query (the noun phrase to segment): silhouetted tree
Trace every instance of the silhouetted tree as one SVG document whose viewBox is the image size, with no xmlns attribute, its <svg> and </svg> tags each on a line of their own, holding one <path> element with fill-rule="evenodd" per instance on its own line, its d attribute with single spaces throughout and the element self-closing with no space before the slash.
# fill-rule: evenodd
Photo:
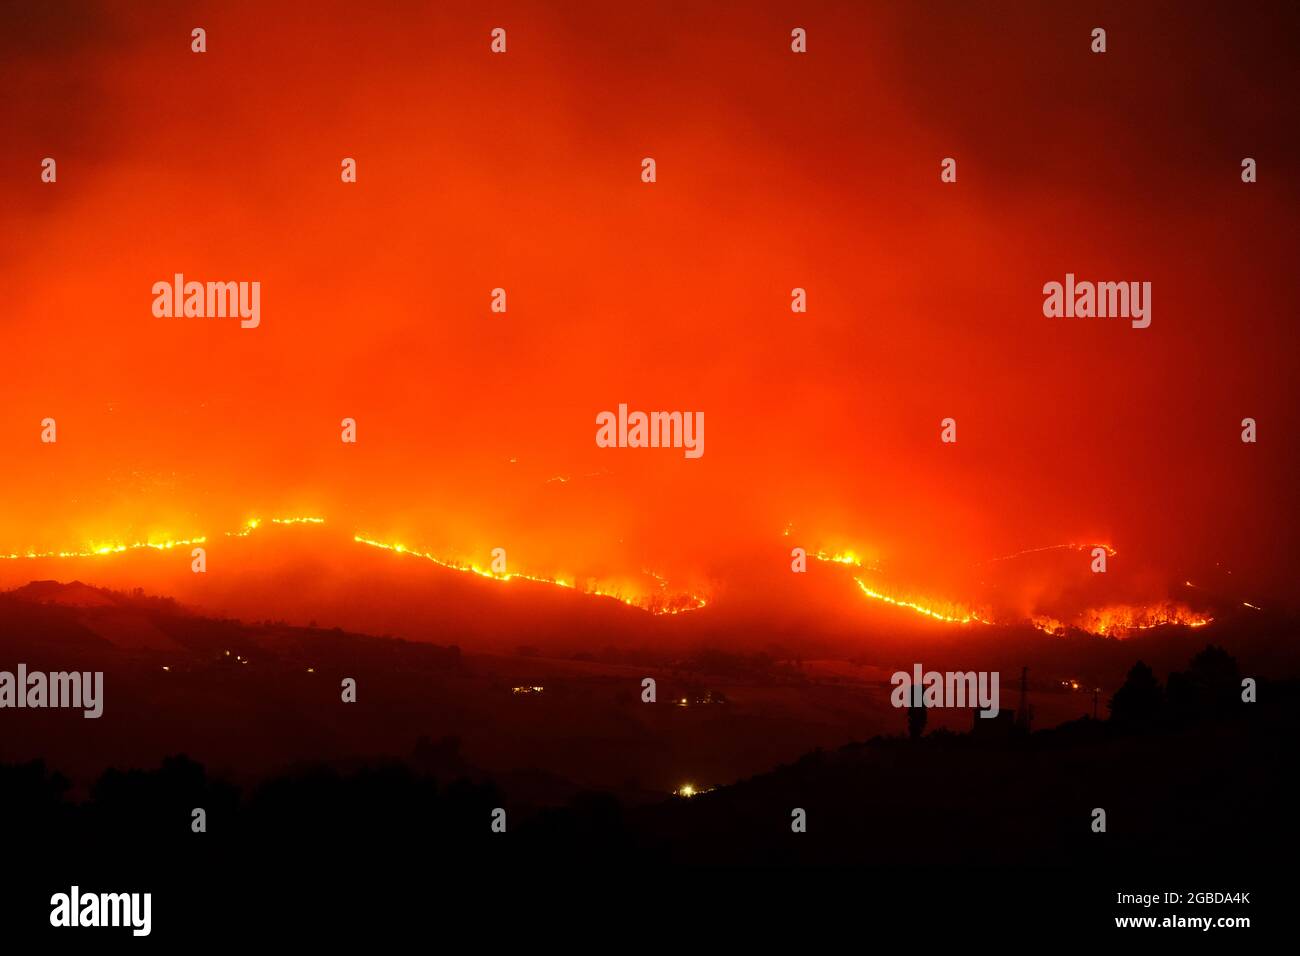
<svg viewBox="0 0 1300 956">
<path fill-rule="evenodd" d="M 1192 719 L 1219 716 L 1234 708 L 1240 698 L 1240 673 L 1235 659 L 1222 648 L 1214 645 L 1208 645 L 1193 658 L 1186 672 L 1171 672 L 1167 687 L 1167 698 L 1171 712 L 1180 719 Z"/>
<path fill-rule="evenodd" d="M 1132 724 L 1145 723 L 1155 719 L 1159 714 L 1162 706 L 1162 692 L 1153 672 L 1144 662 L 1138 660 L 1128 674 L 1126 681 L 1114 694 L 1108 704 L 1111 719 L 1119 723 Z"/>
<path fill-rule="evenodd" d="M 210 821 L 227 820 L 233 817 L 239 802 L 239 790 L 223 782 L 209 780 L 202 765 L 184 755 L 166 757 L 158 769 L 106 770 L 93 785 L 88 809 L 92 820 L 103 832 L 120 834 L 145 843 L 150 841 L 175 842 L 178 834 L 191 833 L 191 810 L 196 807 L 204 809 Z"/>
<path fill-rule="evenodd" d="M 908 729 L 910 737 L 914 739 L 920 738 L 923 734 L 928 720 L 928 716 L 918 688 L 908 709 Z"/>
</svg>

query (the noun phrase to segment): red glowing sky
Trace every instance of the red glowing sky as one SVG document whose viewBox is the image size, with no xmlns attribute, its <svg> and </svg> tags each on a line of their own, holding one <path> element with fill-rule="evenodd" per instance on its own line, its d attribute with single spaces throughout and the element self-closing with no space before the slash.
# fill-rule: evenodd
<svg viewBox="0 0 1300 956">
<path fill-rule="evenodd" d="M 346 528 L 460 557 L 507 547 L 515 567 L 549 575 L 611 576 L 650 566 L 684 586 L 722 580 L 779 549 L 784 528 L 809 549 L 851 547 L 938 581 L 991 556 L 1063 541 L 1107 541 L 1143 572 L 1226 566 L 1255 583 L 1252 593 L 1294 596 L 1296 434 L 1294 300 L 1298 165 L 1294 10 L 1010 4 L 986 11 L 962 5 L 754 4 L 690 10 L 602 4 L 454 4 L 381 11 L 344 4 L 116 5 L 6 5 L 0 36 L 3 106 L 0 356 L 0 552 L 220 532 L 255 516 L 319 514 Z M 619 404 L 706 413 L 706 454 L 693 461 L 672 450 L 599 450 L 594 415 Z M 179 272 L 196 279 L 261 281 L 262 325 L 152 317 L 150 286 Z M 1043 318 L 1041 286 L 1064 276 L 1153 283 L 1153 324 Z M 1110 52 L 1089 53 L 1089 30 L 1108 28 Z M 809 54 L 789 52 L 791 27 L 808 29 Z M 508 54 L 488 53 L 492 27 L 508 29 Z M 940 445 L 939 421 L 957 418 L 959 443 Z M 1238 440 L 1244 416 L 1259 420 L 1259 444 Z M 358 159 L 359 183 L 339 182 L 343 156 Z M 792 287 L 808 289 L 808 314 L 789 312 Z M 942 157 L 958 159 L 958 183 L 939 183 Z M 1259 160 L 1259 183 L 1239 181 L 1243 156 Z M 359 443 L 339 442 L 341 418 L 358 420 Z M 641 157 L 657 159 L 658 183 L 639 182 Z M 43 157 L 58 159 L 58 184 L 39 182 Z M 489 291 L 508 290 L 508 314 L 489 312 Z M 58 444 L 38 442 L 44 417 L 58 420 Z M 208 53 L 189 52 L 192 27 L 208 30 Z"/>
</svg>

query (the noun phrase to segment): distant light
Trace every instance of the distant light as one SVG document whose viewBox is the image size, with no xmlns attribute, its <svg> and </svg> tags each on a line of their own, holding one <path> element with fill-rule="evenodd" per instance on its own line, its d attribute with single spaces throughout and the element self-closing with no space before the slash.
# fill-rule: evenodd
<svg viewBox="0 0 1300 956">
<path fill-rule="evenodd" d="M 169 666 L 163 664 L 162 669 L 165 671 L 169 671 Z"/>
<path fill-rule="evenodd" d="M 683 784 L 678 791 L 678 795 L 688 798 L 694 796 L 696 792 L 692 784 Z"/>
<path fill-rule="evenodd" d="M 314 673 L 314 668 L 310 668 L 310 666 L 307 670 L 308 673 Z"/>
</svg>

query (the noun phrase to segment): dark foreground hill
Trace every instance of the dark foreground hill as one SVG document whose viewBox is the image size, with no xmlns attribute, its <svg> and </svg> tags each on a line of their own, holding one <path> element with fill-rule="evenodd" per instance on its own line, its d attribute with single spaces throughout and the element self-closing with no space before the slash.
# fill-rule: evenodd
<svg viewBox="0 0 1300 956">
<path fill-rule="evenodd" d="M 100 776 L 85 799 L 70 799 L 67 780 L 42 762 L 0 765 L 0 813 L 29 823 L 15 838 L 51 847 L 135 847 L 141 863 L 201 848 L 234 857 L 255 844 L 308 855 L 345 844 L 357 858 L 380 860 L 432 852 L 465 865 L 539 858 L 610 865 L 623 861 L 704 865 L 1010 865 L 1107 867 L 1151 863 L 1283 864 L 1295 850 L 1300 685 L 1263 682 L 1257 704 L 1155 688 L 1150 708 L 1115 701 L 1109 720 L 1080 719 L 1050 730 L 1021 733 L 1009 719 L 962 734 L 940 731 L 917 737 L 884 737 L 811 753 L 768 772 L 716 789 L 629 806 L 611 792 L 580 791 L 562 807 L 538 807 L 520 799 L 511 780 L 492 780 L 456 764 L 446 742 L 422 741 L 408 760 L 375 759 L 349 769 L 305 767 L 241 790 L 181 755 L 151 769 L 109 770 Z M 207 835 L 192 832 L 193 809 L 204 808 Z M 505 832 L 491 826 L 497 809 L 504 811 Z M 1197 681 L 1196 665 L 1178 677 Z"/>
<path fill-rule="evenodd" d="M 407 760 L 367 759 L 348 767 L 308 765 L 241 787 L 184 756 L 101 774 L 83 797 L 70 794 L 69 780 L 42 761 L 0 764 L 0 818 L 22 822 L 5 840 L 12 859 L 24 861 L 21 882 L 0 907 L 39 929 L 52 892 L 66 892 L 71 881 L 96 890 L 151 890 L 161 931 L 250 932 L 256 921 L 289 933 L 346 926 L 349 912 L 425 913 L 437 920 L 502 913 L 547 919 L 620 896 L 662 893 L 717 924 L 734 892 L 753 905 L 852 906 L 872 921 L 956 919 L 996 934 L 1004 921 L 1087 934 L 1110 922 L 1118 893 L 1178 889 L 1254 893 L 1257 904 L 1231 913 L 1278 913 L 1275 873 L 1292 862 L 1297 846 L 1295 741 L 1300 729 L 1300 685 L 1260 680 L 1255 704 L 1240 699 L 1235 660 L 1209 647 L 1162 684 L 1140 663 L 1112 699 L 1109 719 L 1084 718 L 1031 734 L 1003 719 L 969 732 L 884 737 L 813 752 L 769 772 L 693 795 L 629 801 L 611 790 L 582 790 L 544 806 L 528 797 L 536 782 L 510 775 L 496 780 L 460 762 L 454 741 L 422 740 Z M 798 868 L 806 877 L 752 879 L 735 867 Z M 855 868 L 823 880 L 808 872 L 826 865 Z"/>
</svg>

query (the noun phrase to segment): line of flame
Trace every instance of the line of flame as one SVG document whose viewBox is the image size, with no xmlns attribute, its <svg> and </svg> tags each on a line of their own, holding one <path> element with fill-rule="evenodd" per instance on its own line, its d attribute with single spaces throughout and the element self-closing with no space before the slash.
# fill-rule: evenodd
<svg viewBox="0 0 1300 956">
<path fill-rule="evenodd" d="M 611 598 L 629 606 L 657 615 L 675 615 L 701 609 L 708 604 L 706 599 L 692 592 L 667 598 L 657 596 L 652 600 L 630 598 L 619 593 L 590 587 L 578 588 L 576 583 L 562 578 L 553 578 L 517 572 L 499 574 L 474 564 L 446 560 L 430 553 L 408 548 L 400 544 L 389 544 L 355 534 L 352 540 L 369 546 L 422 557 L 441 567 L 500 581 L 519 579 L 578 591 L 583 594 Z M 28 552 L 24 554 L 0 555 L 0 559 L 90 558 L 145 548 L 167 550 L 177 547 L 207 543 L 207 536 L 186 539 L 94 546 L 78 551 Z M 268 519 L 271 525 L 320 525 L 326 523 L 324 518 L 313 516 Z M 240 530 L 223 532 L 226 537 L 247 537 L 268 523 L 260 518 L 250 519 Z M 646 571 L 658 583 L 660 590 L 666 592 L 668 582 L 662 576 Z"/>
<path fill-rule="evenodd" d="M 854 580 L 865 595 L 875 600 L 911 610 L 917 613 L 943 622 L 963 624 L 972 623 L 991 624 L 992 622 L 972 612 L 965 611 L 959 616 L 946 613 L 933 607 L 894 597 L 871 588 L 861 579 L 854 576 Z"/>
<path fill-rule="evenodd" d="M 1098 636 L 1115 636 L 1172 625 L 1179 625 L 1194 628 L 1203 627 L 1213 622 L 1213 617 L 1200 614 L 1180 603 L 1166 602 L 1162 604 L 1146 606 L 1114 605 L 1086 610 L 1075 616 L 1070 626 Z M 1030 621 L 1038 629 L 1057 636 L 1066 632 L 1066 625 L 1060 621 L 1039 616 Z"/>
<path fill-rule="evenodd" d="M 976 564 L 977 567 L 989 564 L 1010 560 L 1027 555 L 1065 549 L 1080 551 L 1090 551 L 1096 548 L 1102 548 L 1110 558 L 1118 554 L 1117 550 L 1109 545 L 1100 543 L 1088 544 L 1068 543 L 1027 549 L 987 560 Z"/>
<path fill-rule="evenodd" d="M 862 560 L 854 551 L 845 551 L 830 553 L 820 550 L 809 556 L 816 560 L 824 562 L 843 564 L 858 567 L 862 567 Z"/>
<path fill-rule="evenodd" d="M 700 609 L 707 605 L 707 600 L 693 593 L 680 596 L 668 605 L 658 601 L 649 602 L 627 597 L 617 592 L 588 587 L 579 589 L 575 583 L 561 578 L 552 578 L 519 572 L 505 572 L 499 573 L 472 563 L 450 561 L 430 553 L 407 547 L 401 544 L 393 544 L 372 539 L 362 535 L 353 535 L 353 541 L 372 547 L 423 558 L 443 568 L 473 574 L 496 581 L 523 580 L 575 590 L 580 593 L 612 599 L 629 606 L 658 615 L 674 615 Z M 659 580 L 662 588 L 666 583 L 656 575 L 652 575 Z"/>
<path fill-rule="evenodd" d="M 200 536 L 195 538 L 175 540 L 171 539 L 159 542 L 148 541 L 125 544 L 103 545 L 89 545 L 86 550 L 72 551 L 28 552 L 21 554 L 15 553 L 0 555 L 0 560 L 63 558 L 84 558 L 102 556 L 141 549 L 166 550 L 179 547 L 206 543 L 207 537 Z"/>
</svg>

